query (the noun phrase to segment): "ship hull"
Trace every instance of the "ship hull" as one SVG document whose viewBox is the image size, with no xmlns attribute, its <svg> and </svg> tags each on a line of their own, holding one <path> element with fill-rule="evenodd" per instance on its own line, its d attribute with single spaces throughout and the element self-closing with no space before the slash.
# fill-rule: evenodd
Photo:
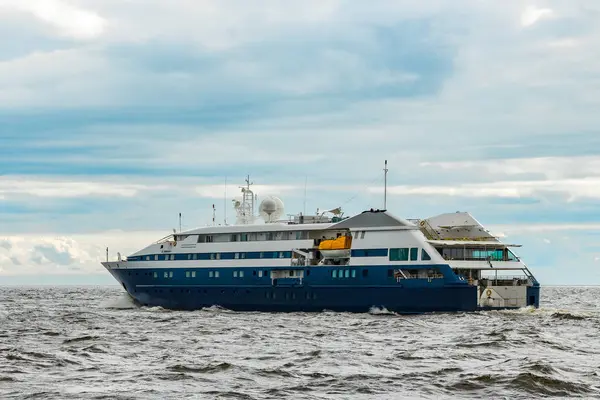
<svg viewBox="0 0 600 400">
<path fill-rule="evenodd" d="M 158 306 L 169 309 L 180 310 L 195 310 L 215 306 L 237 311 L 294 312 L 317 312 L 325 310 L 344 312 L 370 312 L 373 308 L 399 313 L 452 312 L 477 311 L 477 288 L 466 284 L 447 284 L 443 282 L 425 282 L 427 286 L 415 287 L 405 284 L 376 285 L 370 284 L 352 286 L 311 283 L 293 284 L 277 283 L 275 287 L 270 279 L 267 284 L 232 285 L 198 284 L 192 285 L 183 280 L 175 280 L 169 284 L 154 284 L 143 278 L 143 272 L 114 269 L 110 271 L 132 297 L 142 305 L 152 307 Z"/>
</svg>

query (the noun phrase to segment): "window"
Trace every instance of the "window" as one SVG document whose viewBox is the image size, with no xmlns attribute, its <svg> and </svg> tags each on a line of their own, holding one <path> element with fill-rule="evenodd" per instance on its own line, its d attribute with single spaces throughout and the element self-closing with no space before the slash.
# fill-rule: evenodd
<svg viewBox="0 0 600 400">
<path fill-rule="evenodd" d="M 284 252 L 279 252 L 279 258 L 284 258 Z"/>
<path fill-rule="evenodd" d="M 365 235 L 365 231 L 362 231 L 361 234 L 361 239 L 364 239 Z"/>
<path fill-rule="evenodd" d="M 153 275 L 154 278 L 157 278 L 158 276 L 157 272 L 154 272 Z"/>
<path fill-rule="evenodd" d="M 196 277 L 196 271 L 192 271 L 191 273 L 191 277 L 194 278 Z"/>
<path fill-rule="evenodd" d="M 237 242 L 238 240 L 238 235 L 236 234 L 232 234 L 230 237 L 230 242 Z"/>
<path fill-rule="evenodd" d="M 248 241 L 248 235 L 247 233 L 244 233 L 240 234 L 240 241 Z"/>
<path fill-rule="evenodd" d="M 238 277 L 238 272 L 237 271 L 233 271 L 233 277 Z"/>
<path fill-rule="evenodd" d="M 395 249 L 390 249 L 389 256 L 389 260 L 392 261 L 408 261 L 409 253 L 409 249 L 407 248 L 397 248 Z"/>
<path fill-rule="evenodd" d="M 213 260 L 215 259 L 215 254 L 213 253 L 210 254 L 210 259 Z"/>
<path fill-rule="evenodd" d="M 358 239 L 359 235 L 359 231 L 356 231 L 354 234 L 354 239 Z"/>
<path fill-rule="evenodd" d="M 410 251 L 410 259 L 411 261 L 415 261 L 418 260 L 418 248 L 411 248 Z"/>
<path fill-rule="evenodd" d="M 262 252 L 260 252 L 259 257 L 260 258 L 262 258 L 260 259 L 264 258 L 264 253 Z"/>
<path fill-rule="evenodd" d="M 239 253 L 235 253 L 234 258 L 235 259 L 239 259 Z"/>
<path fill-rule="evenodd" d="M 150 256 L 146 256 L 146 261 L 149 261 L 150 260 Z"/>
<path fill-rule="evenodd" d="M 185 275 L 186 273 L 186 278 L 189 278 L 190 276 L 190 271 L 186 271 Z"/>
<path fill-rule="evenodd" d="M 205 240 L 208 243 L 212 243 L 213 241 L 214 240 L 212 235 L 206 235 Z"/>
<path fill-rule="evenodd" d="M 170 257 L 170 260 L 175 260 L 175 256 L 173 253 Z"/>
<path fill-rule="evenodd" d="M 158 255 L 155 255 L 154 258 L 155 261 L 158 261 Z"/>
<path fill-rule="evenodd" d="M 221 257 L 221 254 L 220 253 L 216 253 L 216 258 L 218 261 Z"/>
<path fill-rule="evenodd" d="M 266 240 L 274 240 L 274 232 L 268 232 L 266 236 Z"/>
<path fill-rule="evenodd" d="M 214 276 L 214 272 L 213 271 L 209 271 L 209 278 L 213 278 Z"/>
<path fill-rule="evenodd" d="M 258 272 L 258 277 L 263 277 L 263 272 L 264 271 L 260 270 Z"/>
<path fill-rule="evenodd" d="M 337 270 L 332 270 L 332 276 L 333 278 L 337 278 Z"/>
<path fill-rule="evenodd" d="M 290 277 L 294 277 L 295 271 L 291 270 L 288 272 Z"/>
<path fill-rule="evenodd" d="M 172 278 L 173 276 L 173 272 L 171 272 L 173 271 L 169 272 L 169 277 Z"/>
<path fill-rule="evenodd" d="M 242 278 L 244 277 L 244 271 L 240 271 L 239 273 L 239 277 Z"/>
<path fill-rule="evenodd" d="M 351 272 L 351 276 L 352 278 L 356 278 L 356 270 L 352 270 Z"/>
<path fill-rule="evenodd" d="M 431 260 L 431 258 L 427 252 L 423 249 L 421 255 L 421 259 L 424 260 Z"/>
<path fill-rule="evenodd" d="M 349 278 L 350 276 L 350 272 L 349 270 L 345 270 L 345 278 Z"/>
<path fill-rule="evenodd" d="M 246 257 L 246 253 L 240 253 L 240 257 L 241 259 L 245 259 Z"/>
<path fill-rule="evenodd" d="M 215 278 L 219 278 L 219 271 L 215 271 Z"/>
<path fill-rule="evenodd" d="M 164 278 L 168 278 L 168 273 L 166 270 L 164 273 Z"/>
</svg>

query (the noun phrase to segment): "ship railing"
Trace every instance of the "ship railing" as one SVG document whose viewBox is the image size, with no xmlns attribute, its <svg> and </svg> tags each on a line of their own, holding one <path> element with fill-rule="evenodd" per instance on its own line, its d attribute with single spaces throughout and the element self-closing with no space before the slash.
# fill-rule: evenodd
<svg viewBox="0 0 600 400">
<path fill-rule="evenodd" d="M 523 275 L 504 275 L 500 276 L 486 276 L 479 279 L 479 283 L 488 286 L 519 286 L 528 285 L 533 283 L 529 276 Z"/>
</svg>

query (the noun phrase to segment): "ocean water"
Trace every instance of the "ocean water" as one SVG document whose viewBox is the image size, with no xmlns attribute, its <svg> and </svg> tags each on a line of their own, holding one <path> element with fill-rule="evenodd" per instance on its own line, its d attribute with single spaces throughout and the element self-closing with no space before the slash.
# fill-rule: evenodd
<svg viewBox="0 0 600 400">
<path fill-rule="evenodd" d="M 543 287 L 541 309 L 467 313 L 402 316 L 379 310 L 363 314 L 325 312 L 317 313 L 237 313 L 215 307 L 193 312 L 178 312 L 155 308 L 135 307 L 119 287 L 0 287 L 0 398 L 7 399 L 313 399 L 494 398 L 571 397 L 600 398 L 600 287 Z"/>
</svg>

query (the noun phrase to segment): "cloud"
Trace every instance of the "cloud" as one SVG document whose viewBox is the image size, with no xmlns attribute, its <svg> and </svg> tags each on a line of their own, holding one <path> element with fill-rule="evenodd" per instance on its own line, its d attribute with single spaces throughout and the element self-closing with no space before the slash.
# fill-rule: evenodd
<svg viewBox="0 0 600 400">
<path fill-rule="evenodd" d="M 109 259 L 116 259 L 117 252 L 121 252 L 122 256 L 133 253 L 167 234 L 163 232 L 128 232 L 111 231 L 91 234 L 59 235 L 14 235 L 0 236 L 0 274 L 7 276 L 50 274 L 99 274 L 106 272 L 99 262 L 106 260 L 106 247 L 109 247 Z"/>
<path fill-rule="evenodd" d="M 527 6 L 521 15 L 521 26 L 528 27 L 533 25 L 541 19 L 549 17 L 553 14 L 553 10 L 546 8 L 537 8 L 534 6 Z"/>
<path fill-rule="evenodd" d="M 388 193 L 395 195 L 416 195 L 423 196 L 427 195 L 442 196 L 477 197 L 482 198 L 490 197 L 518 199 L 529 198 L 544 199 L 559 195 L 565 198 L 569 202 L 584 198 L 591 199 L 600 199 L 600 177 L 593 178 L 529 181 L 507 181 L 461 184 L 449 186 L 394 186 L 388 187 Z M 383 193 L 383 187 L 368 188 L 372 193 Z"/>
<path fill-rule="evenodd" d="M 39 20 L 52 26 L 57 29 L 60 34 L 75 39 L 91 39 L 100 36 L 106 29 L 107 21 L 95 12 L 81 8 L 76 7 L 64 1 L 58 0 L 0 0 L 0 14 L 3 9 L 29 13 Z"/>
<path fill-rule="evenodd" d="M 82 181 L 47 179 L 34 179 L 22 177 L 5 177 L 0 178 L 0 195 L 5 197 L 12 196 L 20 196 L 25 195 L 37 197 L 66 198 L 71 198 L 92 196 L 99 197 L 131 197 L 137 195 L 140 191 L 153 189 L 144 185 L 108 182 L 98 182 Z"/>
</svg>

